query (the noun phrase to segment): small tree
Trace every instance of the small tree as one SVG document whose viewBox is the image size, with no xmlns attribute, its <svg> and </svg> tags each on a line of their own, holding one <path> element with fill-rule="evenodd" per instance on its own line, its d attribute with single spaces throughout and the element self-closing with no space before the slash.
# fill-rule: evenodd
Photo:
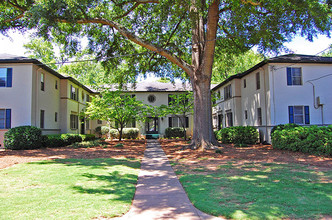
<svg viewBox="0 0 332 220">
<path fill-rule="evenodd" d="M 185 92 L 183 93 L 170 95 L 169 97 L 169 101 L 168 106 L 164 105 L 160 105 L 160 111 L 162 116 L 171 115 L 175 117 L 179 118 L 180 124 L 184 131 L 184 136 L 185 140 L 187 140 L 186 131 L 186 118 L 193 114 L 193 107 L 194 105 L 193 96 L 192 92 Z"/>
<path fill-rule="evenodd" d="M 98 119 L 102 120 L 107 121 L 111 128 L 117 129 L 119 133 L 119 140 L 122 141 L 123 128 L 127 126 L 128 123 L 132 122 L 132 120 L 140 121 L 143 120 L 146 110 L 145 105 L 141 102 L 136 100 L 136 98 L 126 94 L 123 94 L 119 91 L 103 91 L 100 96 L 94 97 L 90 103 L 89 103 L 85 113 L 90 119 Z"/>
</svg>

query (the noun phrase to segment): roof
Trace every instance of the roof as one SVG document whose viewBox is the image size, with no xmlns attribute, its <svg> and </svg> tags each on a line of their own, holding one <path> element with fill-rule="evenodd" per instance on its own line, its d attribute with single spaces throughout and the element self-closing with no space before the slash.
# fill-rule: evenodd
<svg viewBox="0 0 332 220">
<path fill-rule="evenodd" d="M 245 76 L 263 66 L 266 64 L 271 63 L 305 63 L 326 64 L 332 64 L 332 57 L 326 57 L 309 55 L 293 54 L 286 54 L 288 55 L 284 55 L 266 59 L 249 69 L 244 72 L 231 76 L 224 81 L 213 88 L 211 90 L 215 90 L 221 87 L 229 82 L 234 79 L 239 79 Z"/>
<path fill-rule="evenodd" d="M 128 92 L 177 92 L 190 91 L 191 89 L 191 85 L 187 82 L 178 82 L 170 83 L 172 82 L 166 83 L 154 81 L 145 80 L 135 83 L 136 84 L 128 83 L 128 84 L 124 86 L 124 90 Z M 118 85 L 115 84 L 110 86 L 104 86 L 109 88 L 110 90 L 114 91 L 118 90 Z"/>
<path fill-rule="evenodd" d="M 83 88 L 87 91 L 91 93 L 97 93 L 86 86 L 82 84 L 72 77 L 66 76 L 64 76 L 59 73 L 41 62 L 36 59 L 34 59 L 26 57 L 13 55 L 7 54 L 0 54 L 0 64 L 9 63 L 31 63 L 39 66 L 45 70 L 46 71 L 61 79 L 67 79 L 76 84 L 77 85 L 81 86 Z"/>
</svg>

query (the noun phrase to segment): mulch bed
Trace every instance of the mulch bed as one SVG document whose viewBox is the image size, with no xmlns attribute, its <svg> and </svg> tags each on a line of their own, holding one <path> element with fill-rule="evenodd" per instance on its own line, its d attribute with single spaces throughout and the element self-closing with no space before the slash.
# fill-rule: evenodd
<svg viewBox="0 0 332 220">
<path fill-rule="evenodd" d="M 49 148 L 30 150 L 4 150 L 0 151 L 0 169 L 6 168 L 15 164 L 42 160 L 61 159 L 67 159 L 71 158 L 82 159 L 105 158 L 134 158 L 141 159 L 143 156 L 146 144 L 145 140 L 124 140 L 120 142 L 118 141 L 107 141 L 107 148 L 103 148 L 102 146 L 90 148 L 75 148 L 69 147 L 53 148 Z M 121 142 L 124 146 L 122 147 L 115 147 L 113 146 Z"/>
<path fill-rule="evenodd" d="M 214 169 L 218 166 L 231 161 L 236 164 L 241 164 L 257 162 L 268 163 L 295 163 L 305 165 L 313 166 L 317 169 L 322 170 L 332 170 L 332 157 L 317 156 L 299 152 L 294 152 L 283 150 L 273 149 L 271 145 L 255 145 L 247 147 L 234 147 L 234 145 L 225 145 L 219 149 L 222 149 L 222 154 L 215 153 L 215 150 L 204 150 L 206 151 L 188 149 L 182 150 L 183 146 L 189 145 L 185 141 L 173 140 L 161 140 L 161 144 L 165 152 L 169 159 L 192 165 L 193 166 L 205 166 Z"/>
</svg>

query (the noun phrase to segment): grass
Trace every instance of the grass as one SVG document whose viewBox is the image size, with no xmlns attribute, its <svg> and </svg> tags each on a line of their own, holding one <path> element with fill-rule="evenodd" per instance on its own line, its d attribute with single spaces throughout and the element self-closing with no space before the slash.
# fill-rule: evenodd
<svg viewBox="0 0 332 220">
<path fill-rule="evenodd" d="M 134 195 L 140 163 L 136 160 L 122 159 L 108 159 L 100 158 L 98 159 L 61 159 L 50 161 L 43 161 L 20 164 L 0 171 L 0 219 L 87 219 L 120 216 L 129 210 Z"/>
<path fill-rule="evenodd" d="M 222 216 L 233 219 L 280 219 L 284 218 L 297 219 L 315 219 L 328 216 L 332 217 L 332 208 L 331 204 L 332 196 L 332 184 L 327 182 L 332 180 L 332 171 L 321 172 L 308 167 L 295 164 L 255 163 L 251 163 L 240 165 L 229 163 L 220 167 L 217 171 L 204 170 L 210 174 L 200 174 L 203 168 L 177 171 L 180 176 L 180 180 L 193 204 L 199 209 L 207 213 L 217 216 Z"/>
</svg>

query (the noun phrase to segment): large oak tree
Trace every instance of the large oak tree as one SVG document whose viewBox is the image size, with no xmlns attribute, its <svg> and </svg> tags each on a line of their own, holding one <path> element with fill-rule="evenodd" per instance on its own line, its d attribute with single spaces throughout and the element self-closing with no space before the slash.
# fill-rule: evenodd
<svg viewBox="0 0 332 220">
<path fill-rule="evenodd" d="M 246 51 L 256 45 L 260 51 L 279 51 L 283 44 L 299 33 L 311 40 L 318 34 L 330 35 L 331 25 L 331 0 L 307 0 L 303 1 L 295 0 L 0 0 L 0 31 L 4 33 L 13 28 L 22 30 L 33 29 L 37 30 L 38 34 L 53 41 L 64 44 L 69 54 L 81 49 L 78 41 L 84 37 L 89 43 L 90 52 L 100 58 L 109 71 L 116 73 L 117 65 L 128 65 L 128 72 L 118 79 L 122 83 L 135 78 L 137 73 L 150 71 L 158 75 L 169 76 L 180 76 L 184 73 L 190 80 L 193 89 L 194 99 L 194 121 L 193 146 L 207 148 L 217 144 L 212 130 L 211 99 L 210 89 L 212 70 L 215 56 L 222 54 L 234 54 Z"/>
</svg>

